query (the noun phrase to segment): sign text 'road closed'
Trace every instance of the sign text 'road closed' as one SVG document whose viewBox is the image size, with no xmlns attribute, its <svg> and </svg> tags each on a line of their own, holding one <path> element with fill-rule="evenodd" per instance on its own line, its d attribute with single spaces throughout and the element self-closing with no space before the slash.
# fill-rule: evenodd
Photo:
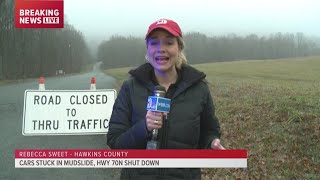
<svg viewBox="0 0 320 180">
<path fill-rule="evenodd" d="M 116 96 L 116 91 L 111 89 L 105 90 L 61 90 L 49 90 L 45 91 L 31 90 L 26 90 L 24 100 L 24 110 L 22 131 L 23 135 L 75 135 L 106 134 L 108 130 L 108 126 Z"/>
</svg>

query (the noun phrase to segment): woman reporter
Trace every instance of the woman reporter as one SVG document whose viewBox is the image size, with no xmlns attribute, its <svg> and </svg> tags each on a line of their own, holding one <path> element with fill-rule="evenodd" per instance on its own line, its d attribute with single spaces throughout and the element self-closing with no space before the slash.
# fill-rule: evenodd
<svg viewBox="0 0 320 180">
<path fill-rule="evenodd" d="M 145 149 L 154 129 L 158 129 L 159 145 L 159 149 L 224 149 L 220 142 L 220 128 L 218 120 L 215 114 L 213 102 L 208 86 L 205 79 L 206 75 L 187 64 L 187 60 L 183 52 L 185 46 L 182 37 L 182 32 L 178 24 L 172 20 L 166 19 L 160 19 L 150 25 L 145 38 L 147 51 L 146 58 L 149 61 L 128 73 L 132 76 L 124 82 L 115 103 L 109 125 L 109 130 L 107 136 L 107 142 L 111 149 Z M 134 169 L 128 168 L 121 171 L 121 179 L 201 179 L 201 173 L 199 168 L 156 168 Z M 160 85 L 166 88 L 166 92 L 165 97 L 171 99 L 171 106 L 170 111 L 167 115 L 160 112 L 146 111 L 147 97 L 152 96 L 155 85 Z"/>
</svg>

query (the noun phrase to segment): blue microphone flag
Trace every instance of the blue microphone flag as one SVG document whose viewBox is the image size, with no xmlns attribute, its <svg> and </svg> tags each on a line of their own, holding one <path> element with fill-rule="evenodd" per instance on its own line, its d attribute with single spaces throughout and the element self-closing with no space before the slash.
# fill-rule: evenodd
<svg viewBox="0 0 320 180">
<path fill-rule="evenodd" d="M 170 111 L 170 104 L 171 100 L 169 99 L 157 96 L 149 96 L 148 99 L 147 106 L 147 110 L 162 112 L 164 112 L 169 113 Z"/>
</svg>

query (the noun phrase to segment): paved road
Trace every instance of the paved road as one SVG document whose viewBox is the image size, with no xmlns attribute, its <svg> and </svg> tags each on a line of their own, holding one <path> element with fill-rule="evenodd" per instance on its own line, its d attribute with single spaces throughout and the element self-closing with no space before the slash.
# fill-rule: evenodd
<svg viewBox="0 0 320 180">
<path fill-rule="evenodd" d="M 106 149 L 106 139 L 105 135 L 77 136 L 39 136 L 35 137 L 25 136 L 22 135 L 22 119 L 24 92 L 27 89 L 38 89 L 38 79 L 13 84 L 0 86 L 0 180 L 11 179 L 22 179 L 26 180 L 47 179 L 63 180 L 102 179 L 117 179 L 119 173 L 117 169 L 52 169 L 14 169 L 14 150 L 17 149 Z M 63 89 L 71 90 L 76 89 L 90 89 L 90 81 L 92 76 L 96 77 L 97 89 L 112 89 L 115 84 L 115 80 L 99 71 L 99 68 L 94 67 L 93 72 L 79 75 L 61 77 L 45 78 L 45 85 L 47 90 L 54 89 L 58 90 Z"/>
</svg>

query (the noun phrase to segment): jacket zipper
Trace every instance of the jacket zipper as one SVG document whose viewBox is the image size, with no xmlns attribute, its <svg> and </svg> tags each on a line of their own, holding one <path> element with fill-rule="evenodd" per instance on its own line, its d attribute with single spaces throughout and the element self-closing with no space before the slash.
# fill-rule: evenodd
<svg viewBox="0 0 320 180">
<path fill-rule="evenodd" d="M 160 145 L 161 143 L 161 149 L 166 149 L 167 147 L 167 137 L 168 125 L 167 121 L 169 118 L 168 119 L 169 115 L 168 113 L 167 116 L 165 120 L 163 126 L 164 124 L 163 130 L 161 136 L 161 140 Z M 160 170 L 159 174 L 161 178 L 165 175 L 165 173 L 166 169 L 164 168 L 160 168 Z"/>
</svg>

